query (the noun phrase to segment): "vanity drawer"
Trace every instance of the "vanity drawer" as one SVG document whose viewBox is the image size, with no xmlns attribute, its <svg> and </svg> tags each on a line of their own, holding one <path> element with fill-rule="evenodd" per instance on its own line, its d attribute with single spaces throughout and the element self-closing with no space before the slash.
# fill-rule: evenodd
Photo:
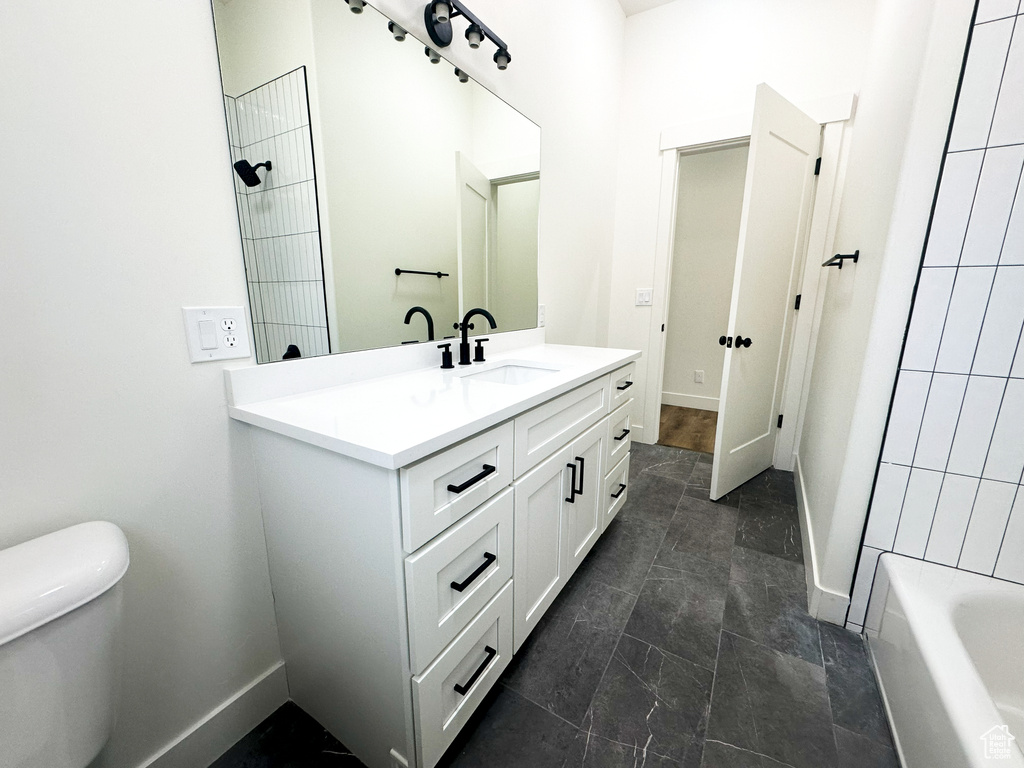
<svg viewBox="0 0 1024 768">
<path fill-rule="evenodd" d="M 609 412 L 608 399 L 609 376 L 605 375 L 516 417 L 515 422 L 515 478 L 521 476 L 579 435 Z"/>
<path fill-rule="evenodd" d="M 510 581 L 422 674 L 412 678 L 413 705 L 419 768 L 432 768 L 437 762 L 505 668 L 512 656 L 512 585 Z"/>
<path fill-rule="evenodd" d="M 632 439 L 631 430 L 631 419 L 633 400 L 631 399 L 611 414 L 608 424 L 608 430 L 606 443 L 605 467 L 613 467 L 624 457 L 629 453 Z"/>
<path fill-rule="evenodd" d="M 485 500 L 512 482 L 514 424 L 507 422 L 400 470 L 403 547 L 407 553 L 411 553 L 474 509 Z"/>
<path fill-rule="evenodd" d="M 629 364 L 611 373 L 611 410 L 613 411 L 622 405 L 634 395 L 633 387 L 633 383 L 636 366 L 635 362 L 630 362 Z"/>
<path fill-rule="evenodd" d="M 604 486 L 604 494 L 603 498 L 605 503 L 604 524 L 605 529 L 625 503 L 628 491 L 630 457 L 628 453 L 606 476 Z"/>
<path fill-rule="evenodd" d="M 425 546 L 405 561 L 411 666 L 413 673 L 420 673 L 512 576 L 513 536 L 513 491 L 509 488 L 460 521 L 434 541 Z"/>
</svg>

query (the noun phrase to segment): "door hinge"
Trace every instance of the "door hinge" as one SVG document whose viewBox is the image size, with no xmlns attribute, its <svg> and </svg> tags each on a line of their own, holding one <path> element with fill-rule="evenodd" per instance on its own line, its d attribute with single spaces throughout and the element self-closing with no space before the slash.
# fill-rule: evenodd
<svg viewBox="0 0 1024 768">
<path fill-rule="evenodd" d="M 820 174 L 822 158 L 820 156 L 816 161 L 814 173 L 815 176 L 821 175 Z"/>
<path fill-rule="evenodd" d="M 783 424 L 783 419 L 784 417 L 781 413 L 778 417 L 777 426 L 777 428 L 782 428 Z"/>
<path fill-rule="evenodd" d="M 801 300 L 802 294 L 797 294 L 795 300 L 794 308 L 795 310 L 799 310 L 801 305 Z"/>
</svg>

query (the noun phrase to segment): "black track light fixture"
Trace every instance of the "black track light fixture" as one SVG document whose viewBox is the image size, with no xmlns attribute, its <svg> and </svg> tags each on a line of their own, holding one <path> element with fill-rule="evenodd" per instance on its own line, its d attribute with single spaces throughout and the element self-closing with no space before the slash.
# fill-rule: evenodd
<svg viewBox="0 0 1024 768">
<path fill-rule="evenodd" d="M 465 17 L 469 23 L 466 33 L 467 42 L 471 48 L 478 48 L 486 37 L 498 48 L 493 58 L 499 70 L 505 70 L 511 60 L 507 45 L 472 13 L 460 0 L 432 0 L 425 5 L 424 14 L 425 25 L 429 36 L 438 48 L 448 47 L 453 40 L 452 19 L 461 16 Z"/>
<path fill-rule="evenodd" d="M 356 14 L 360 14 L 364 11 L 365 4 L 364 0 L 345 0 L 349 7 L 352 12 Z"/>
<path fill-rule="evenodd" d="M 425 49 L 425 54 L 429 59 L 431 63 L 436 64 L 441 61 L 441 56 L 438 52 L 427 46 Z"/>
<path fill-rule="evenodd" d="M 461 83 L 465 83 L 469 81 L 469 75 L 462 70 L 457 67 L 454 70 L 455 74 L 458 78 Z"/>
</svg>

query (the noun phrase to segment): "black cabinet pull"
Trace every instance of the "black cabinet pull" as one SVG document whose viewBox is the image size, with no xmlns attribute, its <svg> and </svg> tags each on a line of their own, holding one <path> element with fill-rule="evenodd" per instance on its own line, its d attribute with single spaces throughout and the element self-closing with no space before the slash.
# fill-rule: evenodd
<svg viewBox="0 0 1024 768">
<path fill-rule="evenodd" d="M 618 491 L 615 493 L 611 494 L 611 498 L 618 499 L 626 488 L 626 484 L 622 484 L 620 483 Z"/>
<path fill-rule="evenodd" d="M 484 649 L 487 656 L 484 661 L 477 669 L 465 685 L 455 684 L 454 689 L 459 695 L 464 695 L 468 692 L 479 677 L 489 665 L 497 653 L 495 649 L 486 645 Z"/>
<path fill-rule="evenodd" d="M 634 383 L 631 381 L 626 381 L 626 382 L 622 384 L 623 385 L 617 387 L 617 390 L 622 391 L 623 391 L 629 388 Z"/>
<path fill-rule="evenodd" d="M 493 563 L 496 559 L 496 555 L 489 552 L 484 552 L 484 562 L 479 566 L 461 583 L 452 581 L 450 585 L 453 590 L 461 593 Z"/>
<path fill-rule="evenodd" d="M 484 464 L 482 472 L 466 481 L 460 485 L 448 484 L 447 490 L 457 494 L 461 493 L 473 485 L 479 482 L 496 471 L 496 467 L 488 464 Z"/>
<path fill-rule="evenodd" d="M 612 439 L 616 441 L 620 441 L 622 440 L 630 433 L 630 429 L 623 429 L 623 430 L 622 434 L 617 437 L 615 437 Z"/>
<path fill-rule="evenodd" d="M 574 503 L 576 494 L 578 493 L 576 489 L 577 467 L 576 463 L 568 463 L 566 466 L 572 470 L 570 485 L 570 497 L 566 498 L 565 501 L 570 503 Z"/>
<path fill-rule="evenodd" d="M 576 459 L 579 463 L 579 488 L 575 490 L 575 493 L 579 495 L 583 495 L 584 489 L 584 477 L 585 459 L 582 457 L 576 457 Z"/>
</svg>

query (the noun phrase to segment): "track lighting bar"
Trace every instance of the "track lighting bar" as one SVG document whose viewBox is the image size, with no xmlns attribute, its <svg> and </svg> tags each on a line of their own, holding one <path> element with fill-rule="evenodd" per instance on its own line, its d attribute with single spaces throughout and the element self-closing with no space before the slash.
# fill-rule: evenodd
<svg viewBox="0 0 1024 768">
<path fill-rule="evenodd" d="M 428 34 L 437 47 L 442 48 L 449 46 L 453 40 L 452 19 L 463 15 L 470 23 L 465 35 L 471 48 L 477 48 L 485 37 L 498 47 L 493 59 L 500 70 L 506 69 L 511 60 L 507 45 L 468 9 L 458 0 L 431 0 L 424 8 L 424 18 Z"/>
</svg>

